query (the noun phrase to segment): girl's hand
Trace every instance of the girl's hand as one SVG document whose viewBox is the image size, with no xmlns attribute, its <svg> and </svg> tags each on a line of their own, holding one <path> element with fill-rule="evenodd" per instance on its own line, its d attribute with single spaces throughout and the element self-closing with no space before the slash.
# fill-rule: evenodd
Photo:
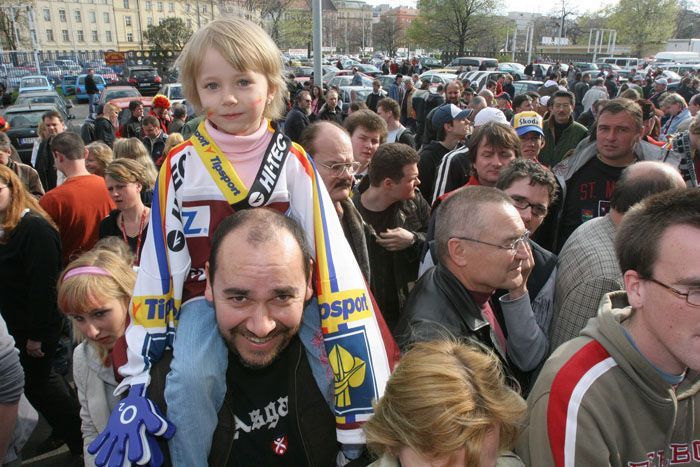
<svg viewBox="0 0 700 467">
<path fill-rule="evenodd" d="M 28 355 L 35 358 L 41 358 L 45 356 L 41 349 L 41 341 L 34 341 L 28 338 L 26 345 L 26 350 Z"/>
</svg>

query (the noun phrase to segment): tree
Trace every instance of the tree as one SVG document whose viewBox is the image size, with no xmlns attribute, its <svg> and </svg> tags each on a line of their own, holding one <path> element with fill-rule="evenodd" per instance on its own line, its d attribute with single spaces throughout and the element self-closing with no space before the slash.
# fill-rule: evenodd
<svg viewBox="0 0 700 467">
<path fill-rule="evenodd" d="M 618 43 L 624 43 L 632 45 L 632 53 L 636 56 L 641 57 L 658 49 L 667 40 L 673 36 L 678 9 L 677 0 L 620 0 L 619 4 L 613 8 L 613 13 L 609 19 L 609 28 L 618 30 Z"/>
<path fill-rule="evenodd" d="M 687 39 L 700 37 L 700 12 L 695 7 L 695 11 L 690 8 L 690 3 L 686 0 L 680 0 L 678 14 L 676 20 L 676 28 L 674 37 L 680 39 L 685 38 Z"/>
<path fill-rule="evenodd" d="M 27 40 L 23 40 L 22 35 L 24 29 L 26 32 L 27 22 L 27 12 L 26 8 L 29 4 L 27 0 L 22 0 L 11 2 L 11 5 L 0 5 L 0 46 L 10 50 L 17 50 L 21 49 L 23 45 L 26 45 Z M 15 32 L 15 25 L 17 29 Z M 18 35 L 20 36 L 18 41 Z"/>
<path fill-rule="evenodd" d="M 189 39 L 192 34 L 192 31 L 181 18 L 173 17 L 168 17 L 163 19 L 161 23 L 157 25 L 149 25 L 144 34 L 144 38 L 151 44 L 153 52 L 172 51 L 181 51 Z"/>
<path fill-rule="evenodd" d="M 396 16 L 390 15 L 382 15 L 373 29 L 373 38 L 375 47 L 387 52 L 388 56 L 394 56 L 397 48 L 401 45 L 403 45 L 405 33 L 405 29 Z"/>
<path fill-rule="evenodd" d="M 489 21 L 484 21 L 494 12 L 496 5 L 495 0 L 419 0 L 417 6 L 420 12 L 409 28 L 409 36 L 411 41 L 419 45 L 431 48 L 439 47 L 444 50 L 457 50 L 459 55 L 463 55 L 469 45 L 481 36 L 489 33 Z"/>
<path fill-rule="evenodd" d="M 261 4 L 261 12 L 260 14 L 263 19 L 267 20 L 268 31 L 272 39 L 278 44 L 280 44 L 281 34 L 281 22 L 293 0 L 269 0 Z"/>
</svg>

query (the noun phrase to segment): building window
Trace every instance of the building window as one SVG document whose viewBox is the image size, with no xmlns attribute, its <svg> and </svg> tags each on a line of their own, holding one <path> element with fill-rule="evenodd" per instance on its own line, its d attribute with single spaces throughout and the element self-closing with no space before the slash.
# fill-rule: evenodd
<svg viewBox="0 0 700 467">
<path fill-rule="evenodd" d="M 127 42 L 133 42 L 133 33 L 129 32 L 128 34 L 127 32 Z"/>
<path fill-rule="evenodd" d="M 147 26 L 152 26 L 153 24 L 153 18 L 149 16 L 148 18 L 147 16 Z"/>
<path fill-rule="evenodd" d="M 112 32 L 110 31 L 105 31 L 105 38 L 106 42 L 112 42 Z"/>
<path fill-rule="evenodd" d="M 46 32 L 47 37 L 47 41 L 52 42 L 54 41 L 53 29 L 47 29 Z"/>
<path fill-rule="evenodd" d="M 110 16 L 109 12 L 104 12 L 103 15 L 103 19 L 105 24 L 109 24 L 110 22 Z"/>
<path fill-rule="evenodd" d="M 83 30 L 78 30 L 77 33 L 77 40 L 80 42 L 84 42 L 84 34 Z"/>
<path fill-rule="evenodd" d="M 145 9 L 148 11 L 152 10 L 152 2 L 150 0 L 145 2 Z"/>
<path fill-rule="evenodd" d="M 129 0 L 123 0 L 123 6 L 125 9 L 129 9 L 130 8 L 129 4 Z"/>
<path fill-rule="evenodd" d="M 96 12 L 94 11 L 90 11 L 89 14 L 90 23 L 96 23 Z"/>
<path fill-rule="evenodd" d="M 62 30 L 62 38 L 63 42 L 69 42 L 69 31 L 67 30 Z"/>
<path fill-rule="evenodd" d="M 76 10 L 74 13 L 75 21 L 79 23 L 82 22 L 82 17 L 81 12 L 80 10 Z"/>
<path fill-rule="evenodd" d="M 51 20 L 51 16 L 50 11 L 47 7 L 46 9 L 43 9 L 43 17 L 44 21 L 49 21 Z"/>
<path fill-rule="evenodd" d="M 129 26 L 128 27 L 132 26 L 132 20 L 131 16 L 125 16 L 124 21 L 125 19 L 125 26 Z"/>
<path fill-rule="evenodd" d="M 168 11 L 170 12 L 174 12 L 175 10 L 175 6 L 173 2 L 169 2 L 168 5 Z"/>
<path fill-rule="evenodd" d="M 187 19 L 187 27 L 191 29 L 192 27 L 192 21 L 191 19 Z"/>
<path fill-rule="evenodd" d="M 99 42 L 99 40 L 98 31 L 94 30 L 92 32 L 92 41 L 95 42 Z"/>
<path fill-rule="evenodd" d="M 59 18 L 61 22 L 65 22 L 67 21 L 66 12 L 65 10 L 59 10 Z"/>
<path fill-rule="evenodd" d="M 159 2 L 161 1 L 157 2 L 157 11 L 159 12 L 163 12 L 163 2 Z"/>
</svg>

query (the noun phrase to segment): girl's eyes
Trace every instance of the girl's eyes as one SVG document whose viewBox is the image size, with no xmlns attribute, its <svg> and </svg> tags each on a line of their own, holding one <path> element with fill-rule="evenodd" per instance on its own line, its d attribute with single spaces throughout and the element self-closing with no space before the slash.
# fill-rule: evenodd
<svg viewBox="0 0 700 467">
<path fill-rule="evenodd" d="M 218 89 L 218 87 L 219 87 L 217 83 L 207 83 L 205 86 L 206 89 L 213 90 Z"/>
<path fill-rule="evenodd" d="M 248 80 L 242 79 L 243 80 L 239 80 L 239 85 L 243 87 L 249 86 L 252 83 Z"/>
</svg>

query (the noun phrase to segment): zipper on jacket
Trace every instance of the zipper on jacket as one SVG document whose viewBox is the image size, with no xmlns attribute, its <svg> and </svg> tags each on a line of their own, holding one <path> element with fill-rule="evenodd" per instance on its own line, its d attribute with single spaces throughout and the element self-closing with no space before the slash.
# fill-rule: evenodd
<svg viewBox="0 0 700 467">
<path fill-rule="evenodd" d="M 304 352 L 303 345 L 298 345 L 299 350 L 297 360 L 294 370 L 293 381 L 294 398 L 295 408 L 295 417 L 296 421 L 302 448 L 306 457 L 308 466 L 312 466 L 311 460 L 309 456 L 308 450 L 304 441 L 303 434 L 301 427 L 300 420 L 300 416 L 298 399 L 297 380 L 297 375 L 299 368 L 301 360 L 302 352 Z"/>
</svg>

